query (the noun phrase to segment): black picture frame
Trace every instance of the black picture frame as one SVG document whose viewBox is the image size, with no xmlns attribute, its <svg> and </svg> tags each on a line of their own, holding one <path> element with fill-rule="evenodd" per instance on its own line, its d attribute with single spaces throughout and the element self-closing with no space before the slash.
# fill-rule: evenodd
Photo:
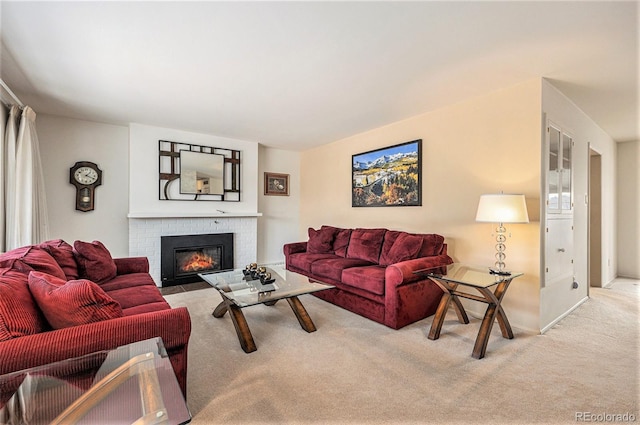
<svg viewBox="0 0 640 425">
<path fill-rule="evenodd" d="M 418 139 L 383 148 L 352 155 L 352 207 L 422 206 L 421 179 L 422 159 L 422 139 Z"/>
</svg>

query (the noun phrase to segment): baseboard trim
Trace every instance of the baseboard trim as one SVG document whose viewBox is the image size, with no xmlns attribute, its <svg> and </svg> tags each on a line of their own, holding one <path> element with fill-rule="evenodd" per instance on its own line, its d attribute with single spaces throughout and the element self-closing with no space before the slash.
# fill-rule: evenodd
<svg viewBox="0 0 640 425">
<path fill-rule="evenodd" d="M 553 327 L 563 319 L 573 312 L 576 309 L 586 301 L 590 298 L 589 297 L 585 297 L 582 299 L 572 307 L 549 324 L 540 330 L 540 334 L 544 334 L 547 331 Z"/>
</svg>

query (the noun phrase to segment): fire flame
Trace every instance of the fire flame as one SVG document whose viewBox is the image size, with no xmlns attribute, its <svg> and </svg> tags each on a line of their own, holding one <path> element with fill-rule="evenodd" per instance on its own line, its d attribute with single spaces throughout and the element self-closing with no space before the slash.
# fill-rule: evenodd
<svg viewBox="0 0 640 425">
<path fill-rule="evenodd" d="M 197 252 L 192 254 L 189 258 L 185 260 L 181 268 L 181 271 L 186 272 L 194 272 L 213 268 L 216 262 L 212 256 L 205 254 L 201 252 Z"/>
</svg>

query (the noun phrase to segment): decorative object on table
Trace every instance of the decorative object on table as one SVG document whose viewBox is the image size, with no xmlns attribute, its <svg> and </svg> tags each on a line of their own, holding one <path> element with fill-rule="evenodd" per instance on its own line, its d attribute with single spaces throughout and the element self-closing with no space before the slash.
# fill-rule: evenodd
<svg viewBox="0 0 640 425">
<path fill-rule="evenodd" d="M 529 221 L 524 194 L 507 194 L 501 193 L 499 194 L 487 194 L 481 195 L 477 210 L 476 219 L 477 222 L 485 222 L 498 223 L 496 230 L 496 240 L 495 269 L 490 269 L 492 273 L 500 275 L 509 275 L 509 273 L 505 268 L 505 263 L 506 255 L 504 252 L 506 248 L 505 243 L 506 239 L 504 223 L 528 223 Z"/>
<path fill-rule="evenodd" d="M 277 173 L 265 172 L 264 175 L 264 194 L 266 195 L 289 196 L 289 174 L 281 174 Z"/>
<path fill-rule="evenodd" d="M 262 285 L 268 285 L 276 281 L 274 277 L 273 279 L 271 273 L 267 272 L 260 274 L 259 278 Z"/>
<path fill-rule="evenodd" d="M 240 151 L 231 149 L 159 140 L 159 200 L 199 200 L 240 202 Z M 173 183 L 179 180 L 179 184 Z"/>
<path fill-rule="evenodd" d="M 84 212 L 94 210 L 95 206 L 95 190 L 97 186 L 101 185 L 102 172 L 95 163 L 87 161 L 77 161 L 70 169 L 70 183 L 76 187 L 76 196 L 75 209 Z"/>
<path fill-rule="evenodd" d="M 352 155 L 352 207 L 408 206 L 421 206 L 421 177 L 422 139 L 412 141 L 363 153 Z"/>
<path fill-rule="evenodd" d="M 258 278 L 257 275 L 257 263 L 249 263 L 251 264 L 247 265 L 243 271 L 243 275 L 244 273 L 245 280 L 255 280 Z"/>
</svg>

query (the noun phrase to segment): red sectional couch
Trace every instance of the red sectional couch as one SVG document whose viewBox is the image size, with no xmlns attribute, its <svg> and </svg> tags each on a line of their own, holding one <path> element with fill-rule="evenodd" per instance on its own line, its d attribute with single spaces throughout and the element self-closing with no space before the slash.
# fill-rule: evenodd
<svg viewBox="0 0 640 425">
<path fill-rule="evenodd" d="M 107 249 L 99 241 L 91 243 L 76 241 L 73 247 L 60 239 L 13 250 L 0 255 L 0 375 L 104 350 L 155 337 L 162 338 L 181 389 L 186 398 L 187 351 L 191 328 L 190 316 L 186 308 L 171 308 L 163 298 L 149 273 L 149 263 L 146 257 L 122 258 L 113 259 Z M 0 406 L 7 401 L 0 399 Z"/>
<path fill-rule="evenodd" d="M 435 234 L 414 234 L 380 228 L 374 229 L 346 229 L 323 225 L 319 230 L 309 228 L 309 241 L 286 244 L 283 248 L 286 262 L 286 269 L 335 286 L 337 288 L 318 292 L 312 295 L 392 328 L 397 329 L 434 314 L 443 292 L 433 281 L 412 274 L 416 270 L 453 263 L 447 253 L 447 247 L 442 236 Z"/>
</svg>

